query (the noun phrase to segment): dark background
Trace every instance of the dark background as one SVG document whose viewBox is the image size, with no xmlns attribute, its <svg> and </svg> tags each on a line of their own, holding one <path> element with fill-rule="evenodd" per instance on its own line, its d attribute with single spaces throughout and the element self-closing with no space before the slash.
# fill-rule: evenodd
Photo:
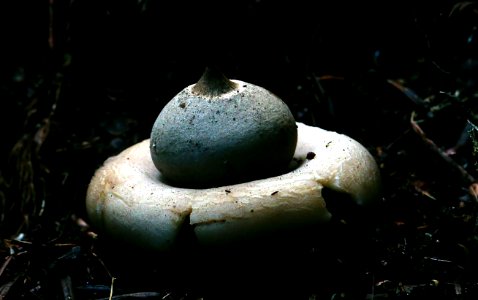
<svg viewBox="0 0 478 300">
<path fill-rule="evenodd" d="M 197 81 L 207 65 L 217 65 L 227 77 L 253 83 L 272 91 L 287 103 L 298 121 L 347 134 L 365 145 L 379 162 L 384 179 L 384 192 L 378 215 L 358 237 L 350 227 L 334 224 L 328 236 L 335 246 L 319 247 L 320 258 L 309 252 L 311 266 L 325 265 L 326 275 L 315 272 L 306 289 L 290 290 L 296 299 L 329 299 L 333 296 L 351 299 L 365 299 L 373 287 L 384 297 L 420 299 L 422 293 L 453 299 L 470 299 L 477 294 L 476 211 L 476 195 L 469 191 L 477 176 L 468 122 L 477 123 L 478 9 L 476 2 L 442 1 L 246 1 L 223 1 L 219 3 L 196 1 L 44 1 L 19 0 L 0 3 L 0 124 L 2 140 L 0 146 L 0 236 L 3 240 L 2 257 L 15 257 L 0 273 L 0 290 L 12 297 L 50 299 L 66 297 L 59 287 L 66 275 L 74 294 L 88 298 L 107 294 L 110 277 L 100 276 L 91 265 L 98 265 L 97 257 L 107 258 L 111 253 L 97 246 L 81 222 L 88 221 L 84 211 L 85 192 L 91 176 L 106 158 L 148 137 L 152 124 L 163 106 L 184 87 Z M 186 284 L 171 292 L 168 286 L 157 288 L 152 296 L 162 297 L 171 293 L 171 299 L 207 297 L 209 291 L 199 291 Z M 125 293 L 151 290 L 152 285 L 140 285 L 131 278 L 118 283 Z M 412 128 L 411 116 L 413 111 L 432 146 Z M 365 238 L 365 258 L 346 250 L 364 242 L 358 239 Z M 74 256 L 68 264 L 59 263 L 65 252 Z M 122 273 L 122 263 L 107 266 Z M 451 149 L 456 151 L 446 160 L 442 154 Z M 145 277 L 158 276 L 156 268 L 153 275 L 146 269 Z M 62 243 L 70 244 L 70 248 L 57 248 Z M 343 235 L 346 239 L 335 239 L 335 233 Z M 326 287 L 318 282 L 325 279 Z"/>
</svg>

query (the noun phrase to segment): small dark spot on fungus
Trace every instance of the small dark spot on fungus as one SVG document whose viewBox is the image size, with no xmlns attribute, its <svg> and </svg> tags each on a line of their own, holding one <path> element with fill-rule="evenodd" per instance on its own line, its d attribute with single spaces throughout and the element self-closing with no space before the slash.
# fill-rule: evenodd
<svg viewBox="0 0 478 300">
<path fill-rule="evenodd" d="M 313 152 L 308 152 L 306 156 L 307 159 L 310 160 L 315 158 L 316 154 Z"/>
<path fill-rule="evenodd" d="M 255 211 L 252 209 L 249 211 L 252 213 Z"/>
<path fill-rule="evenodd" d="M 275 191 L 270 195 L 272 196 L 276 195 L 279 191 Z"/>
<path fill-rule="evenodd" d="M 182 102 L 182 103 L 179 104 L 180 109 L 181 108 L 185 108 L 186 106 L 186 104 Z"/>
<path fill-rule="evenodd" d="M 202 225 L 206 225 L 218 223 L 225 223 L 228 221 L 224 219 L 219 219 L 221 220 L 211 220 L 199 223 L 197 224 Z"/>
<path fill-rule="evenodd" d="M 225 190 L 226 194 L 232 193 L 231 192 L 231 190 Z"/>
<path fill-rule="evenodd" d="M 326 145 L 326 148 L 328 148 L 332 142 L 333 141 L 329 141 Z"/>
</svg>

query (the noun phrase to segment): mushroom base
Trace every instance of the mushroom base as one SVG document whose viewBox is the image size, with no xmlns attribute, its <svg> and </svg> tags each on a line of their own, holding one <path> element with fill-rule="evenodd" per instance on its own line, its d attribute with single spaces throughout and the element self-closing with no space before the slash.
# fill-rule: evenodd
<svg viewBox="0 0 478 300">
<path fill-rule="evenodd" d="M 151 160 L 148 140 L 136 144 L 114 157 L 109 158 L 96 172 L 88 188 L 86 202 L 88 215 L 92 223 L 100 232 L 134 245 L 155 250 L 175 250 L 181 244 L 218 247 L 224 245 L 241 243 L 245 241 L 260 241 L 267 237 L 293 237 L 300 230 L 328 221 L 331 217 L 322 194 L 323 187 L 348 194 L 359 205 L 372 202 L 378 198 L 380 187 L 379 169 L 370 153 L 356 141 L 344 135 L 298 123 L 298 140 L 294 158 L 287 173 L 277 176 L 238 184 L 206 189 L 181 188 L 168 185 Z"/>
</svg>

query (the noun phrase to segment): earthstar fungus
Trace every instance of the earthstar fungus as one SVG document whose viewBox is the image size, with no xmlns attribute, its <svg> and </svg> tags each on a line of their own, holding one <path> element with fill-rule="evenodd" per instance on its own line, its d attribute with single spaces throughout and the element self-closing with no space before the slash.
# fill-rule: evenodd
<svg viewBox="0 0 478 300">
<path fill-rule="evenodd" d="M 379 169 L 373 157 L 361 144 L 347 136 L 296 122 L 284 102 L 263 88 L 237 80 L 229 80 L 215 70 L 207 70 L 197 84 L 186 87 L 163 108 L 153 127 L 151 137 L 106 160 L 95 173 L 88 188 L 86 200 L 87 213 L 93 225 L 106 234 L 142 247 L 158 250 L 169 250 L 174 248 L 184 227 L 189 222 L 195 239 L 201 245 L 212 246 L 244 241 L 291 229 L 297 229 L 326 222 L 331 218 L 322 194 L 324 187 L 347 194 L 359 205 L 369 204 L 378 198 L 380 187 Z"/>
<path fill-rule="evenodd" d="M 175 96 L 162 110 L 153 126 L 151 134 L 151 154 L 154 164 L 171 183 L 183 187 L 211 187 L 247 181 L 261 177 L 267 177 L 281 173 L 286 169 L 293 156 L 297 141 L 297 127 L 293 116 L 285 103 L 270 92 L 258 86 L 237 80 L 229 80 L 221 73 L 215 69 L 207 68 L 200 80 L 195 84 L 188 86 Z"/>
</svg>

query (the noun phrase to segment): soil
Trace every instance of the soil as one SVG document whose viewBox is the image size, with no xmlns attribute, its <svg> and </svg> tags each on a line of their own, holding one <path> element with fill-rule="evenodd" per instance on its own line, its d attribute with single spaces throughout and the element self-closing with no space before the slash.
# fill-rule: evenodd
<svg viewBox="0 0 478 300">
<path fill-rule="evenodd" d="M 434 1 L 383 3 L 374 0 L 356 3 L 277 3 L 273 1 L 234 1 L 212 4 L 199 3 L 189 4 L 158 1 L 10 1 L 1 4 L 2 52 L 0 56 L 0 124 L 2 140 L 0 148 L 0 299 L 424 299 L 478 299 L 478 127 L 478 2 Z M 383 179 L 383 194 L 373 207 L 357 207 L 328 190 L 338 201 L 328 204 L 335 215 L 331 223 L 304 233 L 307 245 L 284 245 L 271 249 L 237 249 L 225 251 L 179 251 L 175 253 L 152 253 L 112 241 L 89 225 L 84 206 L 86 189 L 95 170 L 109 157 L 146 138 L 161 108 L 182 88 L 197 81 L 207 65 L 217 66 L 227 77 L 253 83 L 272 91 L 288 104 L 297 121 L 349 135 L 364 145 L 377 160 Z"/>
</svg>

